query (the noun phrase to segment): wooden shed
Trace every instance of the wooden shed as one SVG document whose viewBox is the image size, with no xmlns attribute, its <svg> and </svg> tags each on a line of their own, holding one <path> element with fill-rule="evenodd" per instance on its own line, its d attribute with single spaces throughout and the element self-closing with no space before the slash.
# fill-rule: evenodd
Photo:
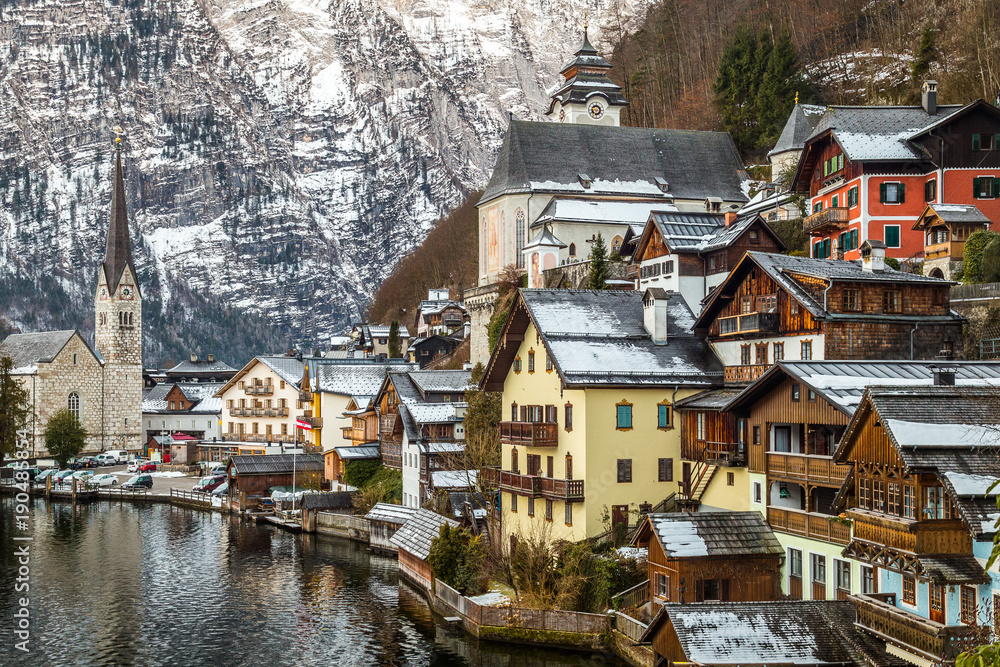
<svg viewBox="0 0 1000 667">
<path fill-rule="evenodd" d="M 345 492 L 337 492 L 333 493 L 316 493 L 303 494 L 299 506 L 302 512 L 301 523 L 304 532 L 316 532 L 316 524 L 317 516 L 319 511 L 341 514 L 351 514 L 353 510 L 353 493 Z"/>
<path fill-rule="evenodd" d="M 784 550 L 759 512 L 738 512 L 657 513 L 647 515 L 640 524 L 632 541 L 633 546 L 648 548 L 648 563 L 651 600 L 657 605 L 669 602 L 750 601 L 767 601 L 780 599 L 780 565 Z"/>
<path fill-rule="evenodd" d="M 402 576 L 429 594 L 432 590 L 433 575 L 427 560 L 433 539 L 439 536 L 441 526 L 447 524 L 458 528 L 458 523 L 428 510 L 418 508 L 413 515 L 390 539 L 390 543 L 398 548 L 399 571 Z"/>
<path fill-rule="evenodd" d="M 376 503 L 365 517 L 370 525 L 370 548 L 374 551 L 397 555 L 397 547 L 389 539 L 418 511 L 414 508 L 388 503 Z"/>
<path fill-rule="evenodd" d="M 320 489 L 323 476 L 324 458 L 318 454 L 278 454 L 274 455 L 245 455 L 232 457 L 227 465 L 228 489 L 229 497 L 234 509 L 244 510 L 255 506 L 260 498 L 269 496 L 271 488 L 277 486 L 292 486 L 294 481 L 295 487 Z"/>
</svg>

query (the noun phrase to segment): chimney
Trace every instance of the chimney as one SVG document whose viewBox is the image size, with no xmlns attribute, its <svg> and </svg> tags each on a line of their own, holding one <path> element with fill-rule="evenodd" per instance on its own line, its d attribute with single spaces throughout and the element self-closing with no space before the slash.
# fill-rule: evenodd
<svg viewBox="0 0 1000 667">
<path fill-rule="evenodd" d="M 197 362 L 198 358 L 196 354 L 192 353 L 190 355 L 190 361 L 193 363 Z"/>
<path fill-rule="evenodd" d="M 728 227 L 736 221 L 737 216 L 736 212 L 729 211 L 725 213 L 725 226 Z"/>
<path fill-rule="evenodd" d="M 937 107 L 937 81 L 929 80 L 923 83 L 922 88 L 922 106 L 928 115 L 936 115 Z"/>
<path fill-rule="evenodd" d="M 884 242 L 872 239 L 868 239 L 862 244 L 860 250 L 862 261 L 862 268 L 864 273 L 882 273 L 885 269 L 885 254 L 886 246 Z"/>
<path fill-rule="evenodd" d="M 214 362 L 215 359 L 214 354 L 208 354 L 207 357 L 207 361 L 210 363 Z"/>
<path fill-rule="evenodd" d="M 656 345 L 663 345 L 667 343 L 667 305 L 668 301 L 666 291 L 661 288 L 647 288 L 642 297 L 644 324 L 644 328 Z"/>
<path fill-rule="evenodd" d="M 955 368 L 948 366 L 937 366 L 931 368 L 933 375 L 933 386 L 954 386 L 956 382 L 955 377 Z"/>
</svg>

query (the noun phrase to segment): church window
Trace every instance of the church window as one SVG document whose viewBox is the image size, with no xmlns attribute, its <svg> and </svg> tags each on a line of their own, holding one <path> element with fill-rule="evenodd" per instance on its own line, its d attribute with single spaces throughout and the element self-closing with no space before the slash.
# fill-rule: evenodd
<svg viewBox="0 0 1000 667">
<path fill-rule="evenodd" d="M 121 311 L 118 312 L 119 320 L 119 324 L 120 326 L 124 325 L 124 313 Z"/>
<path fill-rule="evenodd" d="M 575 243 L 571 243 L 569 247 L 569 256 L 571 257 L 575 257 L 576 255 L 576 247 Z"/>
<path fill-rule="evenodd" d="M 526 217 L 525 213 L 522 209 L 518 208 L 515 213 L 515 223 L 516 263 L 518 267 L 524 267 L 524 258 L 522 253 L 522 249 L 525 244 L 526 230 Z"/>
<path fill-rule="evenodd" d="M 618 254 L 620 250 L 623 239 L 621 236 L 617 235 L 613 238 L 611 245 L 611 250 L 612 254 Z"/>
<path fill-rule="evenodd" d="M 81 418 L 81 403 L 79 394 L 75 392 L 71 392 L 68 397 L 68 410 L 78 422 Z"/>
<path fill-rule="evenodd" d="M 75 353 L 74 352 L 72 359 L 72 361 L 73 365 L 77 365 L 78 357 L 79 356 Z"/>
</svg>

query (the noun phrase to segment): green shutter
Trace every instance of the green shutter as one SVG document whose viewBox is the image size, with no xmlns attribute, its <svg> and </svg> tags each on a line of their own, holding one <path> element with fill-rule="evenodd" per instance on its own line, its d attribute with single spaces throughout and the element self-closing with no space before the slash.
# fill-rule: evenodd
<svg viewBox="0 0 1000 667">
<path fill-rule="evenodd" d="M 900 243 L 899 234 L 899 226 L 885 226 L 885 242 L 888 247 L 899 247 Z"/>
<path fill-rule="evenodd" d="M 897 186 L 898 202 L 903 204 L 905 201 L 905 184 L 900 182 Z"/>
<path fill-rule="evenodd" d="M 972 134 L 972 151 L 976 151 L 980 150 L 980 134 Z"/>
<path fill-rule="evenodd" d="M 981 179 L 977 177 L 973 179 L 973 191 L 974 189 L 973 198 L 980 198 L 981 186 Z"/>
<path fill-rule="evenodd" d="M 881 183 L 879 186 L 880 199 L 880 203 L 886 203 L 886 183 Z"/>
<path fill-rule="evenodd" d="M 992 196 L 995 198 L 1000 197 L 1000 179 L 993 177 L 992 180 Z"/>
</svg>

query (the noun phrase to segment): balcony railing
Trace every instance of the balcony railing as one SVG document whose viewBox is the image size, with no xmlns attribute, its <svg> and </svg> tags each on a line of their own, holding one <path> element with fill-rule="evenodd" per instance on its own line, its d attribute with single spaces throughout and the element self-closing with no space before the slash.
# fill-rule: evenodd
<svg viewBox="0 0 1000 667">
<path fill-rule="evenodd" d="M 904 609 L 896 608 L 896 594 L 853 595 L 849 598 L 856 608 L 856 626 L 901 649 L 933 664 L 953 664 L 958 655 L 988 641 L 988 628 L 981 626 L 958 625 L 950 626 L 935 622 Z"/>
<path fill-rule="evenodd" d="M 222 441 L 233 442 L 273 443 L 283 443 L 287 444 L 296 442 L 294 435 L 256 434 L 225 434 Z"/>
<path fill-rule="evenodd" d="M 750 333 L 776 333 L 779 325 L 779 313 L 768 313 L 760 311 L 719 318 L 719 335 L 723 336 Z"/>
<path fill-rule="evenodd" d="M 852 521 L 854 526 L 854 540 L 868 543 L 911 555 L 922 554 L 938 554 L 967 553 L 972 551 L 971 537 L 961 520 L 937 520 L 925 522 L 868 511 L 855 509 L 848 510 L 847 515 Z"/>
<path fill-rule="evenodd" d="M 310 403 L 312 400 L 312 391 L 299 391 L 299 395 L 298 400 L 302 402 Z"/>
<path fill-rule="evenodd" d="M 273 385 L 267 384 L 262 385 L 249 385 L 245 387 L 245 393 L 248 395 L 272 395 L 274 391 Z"/>
<path fill-rule="evenodd" d="M 725 382 L 753 382 L 760 378 L 771 366 L 762 364 L 760 365 L 732 366 L 725 367 Z"/>
<path fill-rule="evenodd" d="M 233 407 L 228 409 L 231 417 L 287 417 L 289 413 L 287 407 L 273 407 L 269 408 L 263 407 Z"/>
<path fill-rule="evenodd" d="M 805 232 L 810 233 L 819 234 L 841 229 L 846 227 L 850 219 L 849 210 L 845 207 L 833 207 L 824 209 L 806 217 L 803 221 L 803 228 Z"/>
<path fill-rule="evenodd" d="M 570 502 L 580 501 L 584 500 L 584 480 L 567 480 L 544 477 L 536 475 L 524 475 L 494 468 L 488 468 L 484 471 L 487 483 L 502 490 L 514 493 Z"/>
<path fill-rule="evenodd" d="M 769 475 L 817 483 L 841 484 L 846 477 L 851 467 L 847 465 L 835 464 L 830 457 L 822 456 L 775 452 L 767 452 L 767 471 Z"/>
<path fill-rule="evenodd" d="M 314 429 L 322 429 L 323 425 L 323 418 L 319 417 L 305 416 L 300 419 L 311 425 L 310 426 Z"/>
<path fill-rule="evenodd" d="M 558 437 L 558 425 L 554 423 L 510 422 L 500 422 L 500 437 L 501 443 L 506 444 L 534 446 L 556 446 Z"/>
<path fill-rule="evenodd" d="M 839 544 L 849 544 L 851 536 L 850 526 L 839 521 L 834 516 L 769 506 L 767 510 L 767 520 L 772 529 L 778 531 Z"/>
</svg>

